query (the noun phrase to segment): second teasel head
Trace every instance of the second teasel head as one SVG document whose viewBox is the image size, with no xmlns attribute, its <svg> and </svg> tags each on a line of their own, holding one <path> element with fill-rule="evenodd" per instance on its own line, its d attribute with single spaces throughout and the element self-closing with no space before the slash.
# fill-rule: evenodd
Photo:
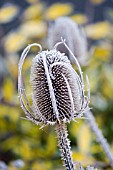
<svg viewBox="0 0 113 170">
<path fill-rule="evenodd" d="M 26 107 L 24 102 L 22 102 L 22 95 L 26 98 L 22 93 L 22 90 L 20 93 L 20 98 L 22 106 L 22 107 L 26 113 L 27 118 L 31 120 L 37 124 L 41 124 L 45 125 L 48 124 L 52 124 L 64 122 L 70 122 L 70 121 L 82 116 L 84 111 L 87 107 L 89 102 L 89 95 L 86 97 L 84 94 L 84 84 L 81 69 L 79 63 L 66 44 L 64 40 L 63 40 L 59 43 L 57 43 L 53 49 L 48 51 L 40 51 L 36 57 L 34 57 L 33 62 L 31 69 L 30 82 L 31 82 L 32 90 L 32 107 L 30 107 L 31 111 L 26 111 Z M 57 46 L 59 46 L 63 43 L 74 59 L 78 69 L 78 72 L 75 71 L 72 66 L 68 58 L 65 54 L 60 52 L 57 50 Z M 24 50 L 23 56 L 27 54 Z M 30 46 L 28 46 L 27 52 L 30 48 Z"/>
</svg>

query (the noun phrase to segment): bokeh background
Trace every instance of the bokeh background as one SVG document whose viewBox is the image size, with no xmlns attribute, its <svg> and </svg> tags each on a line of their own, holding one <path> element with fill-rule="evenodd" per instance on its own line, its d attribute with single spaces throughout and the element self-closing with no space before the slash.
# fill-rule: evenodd
<svg viewBox="0 0 113 170">
<path fill-rule="evenodd" d="M 91 101 L 90 106 L 98 124 L 104 135 L 107 139 L 113 153 L 113 0 L 72 0 L 68 1 L 66 0 L 58 1 L 50 0 L 46 1 L 32 0 L 0 0 L 0 165 L 5 170 L 9 168 L 9 170 L 16 170 L 20 169 L 25 170 L 63 170 L 62 163 L 60 159 L 60 153 L 57 147 L 57 141 L 54 127 L 46 127 L 40 130 L 39 127 L 28 121 L 20 118 L 25 116 L 20 106 L 18 98 L 17 87 L 18 66 L 18 62 L 23 49 L 29 44 L 34 42 L 39 43 L 46 49 L 47 47 L 47 34 L 49 23 L 54 21 L 57 18 L 61 16 L 68 16 L 84 28 L 88 41 L 87 64 L 81 67 L 84 71 L 84 75 L 87 74 L 89 78 L 91 89 Z M 74 161 L 81 162 L 84 167 L 88 165 L 95 165 L 101 169 L 110 169 L 109 162 L 101 147 L 97 142 L 95 136 L 90 129 L 86 120 L 79 120 L 78 123 L 73 122 L 68 126 Z M 28 97 L 31 96 L 30 86 L 29 81 L 30 67 L 32 63 L 32 59 L 37 52 L 37 49 L 33 48 L 24 65 L 25 81 Z"/>
</svg>

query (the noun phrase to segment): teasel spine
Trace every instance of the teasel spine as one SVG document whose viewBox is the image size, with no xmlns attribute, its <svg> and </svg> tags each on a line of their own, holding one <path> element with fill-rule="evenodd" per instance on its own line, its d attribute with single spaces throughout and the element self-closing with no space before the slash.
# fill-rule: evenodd
<svg viewBox="0 0 113 170">
<path fill-rule="evenodd" d="M 74 166 L 75 166 L 73 161 L 72 158 L 72 154 L 70 144 L 70 139 L 69 141 L 68 136 L 67 127 L 65 123 L 59 123 L 61 124 L 56 124 L 56 130 L 58 142 L 58 146 L 61 152 L 61 157 L 64 163 L 65 168 L 67 169 L 65 170 L 75 170 Z"/>
</svg>

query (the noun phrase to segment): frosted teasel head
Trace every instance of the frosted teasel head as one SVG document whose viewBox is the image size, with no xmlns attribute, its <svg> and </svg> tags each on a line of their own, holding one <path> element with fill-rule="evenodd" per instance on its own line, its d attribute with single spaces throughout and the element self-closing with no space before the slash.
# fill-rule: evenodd
<svg viewBox="0 0 113 170">
<path fill-rule="evenodd" d="M 81 65 L 85 65 L 87 61 L 85 60 L 87 60 L 86 55 L 87 57 L 87 39 L 84 31 L 83 28 L 79 27 L 77 23 L 74 22 L 71 18 L 67 17 L 58 17 L 52 24 L 51 22 L 48 29 L 47 44 L 48 48 L 51 49 L 56 43 L 60 41 L 60 40 L 62 36 L 65 40 L 66 38 L 67 45 L 68 45 L 70 49 L 76 57 Z M 73 63 L 74 61 L 71 55 L 68 50 L 67 50 L 63 44 L 59 46 L 58 49 L 60 52 L 64 52 L 68 57 L 71 61 Z"/>
<path fill-rule="evenodd" d="M 82 73 L 81 68 L 76 58 L 69 48 L 65 42 L 65 40 L 61 39 L 61 42 L 57 43 L 52 50 L 42 51 L 41 45 L 37 44 L 32 44 L 27 46 L 23 52 L 19 63 L 18 87 L 19 97 L 22 109 L 23 109 L 25 113 L 27 118 L 37 124 L 45 125 L 50 124 L 54 124 L 64 122 L 69 122 L 72 120 L 74 120 L 79 117 L 79 118 L 83 116 L 83 112 L 88 108 L 89 98 L 90 98 L 89 85 L 88 79 L 86 76 L 88 87 L 88 96 L 85 96 L 84 91 L 84 85 Z M 29 51 L 32 46 L 36 46 L 40 47 L 40 52 L 34 57 L 33 62 L 31 69 L 30 82 L 31 82 L 32 90 L 32 106 L 30 106 L 25 93 L 25 89 L 23 85 L 22 74 L 22 67 L 25 59 Z M 77 67 L 78 71 L 77 73 L 73 68 L 68 58 L 65 54 L 60 52 L 57 50 L 58 46 L 62 45 L 62 43 L 72 56 L 73 59 Z"/>
</svg>

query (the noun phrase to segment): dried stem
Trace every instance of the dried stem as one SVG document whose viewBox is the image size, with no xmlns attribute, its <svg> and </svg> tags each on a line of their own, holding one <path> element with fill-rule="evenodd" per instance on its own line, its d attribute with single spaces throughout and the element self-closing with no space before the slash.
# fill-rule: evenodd
<svg viewBox="0 0 113 170">
<path fill-rule="evenodd" d="M 58 140 L 58 145 L 60 149 L 61 153 L 61 156 L 64 162 L 64 167 L 65 165 L 66 170 L 75 170 L 74 165 L 72 158 L 72 154 L 70 148 L 71 150 L 70 143 L 70 142 L 68 138 L 67 137 L 68 135 L 67 128 L 66 124 L 62 123 L 61 124 L 57 124 L 56 127 L 57 136 Z"/>
<path fill-rule="evenodd" d="M 113 167 L 113 154 L 112 154 L 108 143 L 107 142 L 107 141 L 104 137 L 100 129 L 99 129 L 94 117 L 91 111 L 90 110 L 84 113 L 85 115 L 88 119 L 87 118 L 90 127 L 95 134 L 97 139 L 98 143 L 100 143 L 100 144 L 107 156 L 109 160 L 112 167 Z"/>
</svg>

